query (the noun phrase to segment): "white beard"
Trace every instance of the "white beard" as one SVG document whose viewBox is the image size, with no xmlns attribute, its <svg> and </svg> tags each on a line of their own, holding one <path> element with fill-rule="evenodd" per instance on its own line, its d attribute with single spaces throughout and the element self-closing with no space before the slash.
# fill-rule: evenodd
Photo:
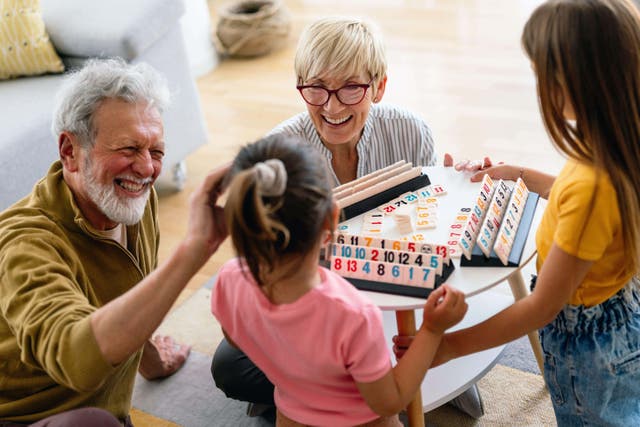
<svg viewBox="0 0 640 427">
<path fill-rule="evenodd" d="M 150 189 L 148 186 L 142 195 L 136 198 L 120 198 L 113 185 L 106 185 L 97 181 L 93 173 L 93 164 L 89 156 L 87 155 L 83 174 L 89 198 L 109 220 L 126 225 L 134 225 L 140 221 L 144 212 L 150 193 Z M 150 178 L 142 180 L 127 176 L 126 178 L 132 181 L 145 183 L 152 182 Z"/>
</svg>

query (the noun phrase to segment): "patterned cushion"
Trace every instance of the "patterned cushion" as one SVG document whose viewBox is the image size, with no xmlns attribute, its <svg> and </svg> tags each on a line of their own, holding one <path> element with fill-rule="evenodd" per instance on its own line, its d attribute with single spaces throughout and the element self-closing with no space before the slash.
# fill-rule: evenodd
<svg viewBox="0 0 640 427">
<path fill-rule="evenodd" d="M 39 0 L 0 0 L 0 80 L 19 76 L 43 74 L 49 72 L 64 72 L 64 65 L 56 53 L 50 41 L 41 16 Z"/>
</svg>

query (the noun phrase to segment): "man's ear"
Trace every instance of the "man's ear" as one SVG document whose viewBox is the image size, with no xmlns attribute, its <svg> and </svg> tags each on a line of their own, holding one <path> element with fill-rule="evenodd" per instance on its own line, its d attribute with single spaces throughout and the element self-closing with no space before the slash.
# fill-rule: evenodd
<svg viewBox="0 0 640 427">
<path fill-rule="evenodd" d="M 64 131 L 60 133 L 58 139 L 59 153 L 60 159 L 65 169 L 69 170 L 70 172 L 74 172 L 78 170 L 78 165 L 80 160 L 79 155 L 80 148 L 78 138 L 74 134 Z"/>
<path fill-rule="evenodd" d="M 375 103 L 377 103 L 381 101 L 385 92 L 386 84 L 387 80 L 387 76 L 385 75 L 377 84 L 375 90 L 375 95 L 373 101 Z"/>
</svg>

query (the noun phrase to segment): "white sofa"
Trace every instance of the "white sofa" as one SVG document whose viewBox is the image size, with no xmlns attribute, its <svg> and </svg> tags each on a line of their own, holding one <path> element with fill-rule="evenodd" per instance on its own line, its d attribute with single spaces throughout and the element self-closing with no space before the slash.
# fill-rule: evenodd
<svg viewBox="0 0 640 427">
<path fill-rule="evenodd" d="M 172 93 L 172 106 L 164 113 L 165 135 L 167 150 L 160 184 L 181 189 L 184 178 L 184 158 L 207 140 L 207 133 L 194 80 L 190 71 L 179 19 L 185 10 L 182 0 L 109 0 L 41 0 L 42 13 L 46 28 L 52 42 L 68 69 L 80 66 L 89 58 L 119 56 L 130 62 L 147 62 L 166 76 Z M 37 76 L 0 82 L 0 210 L 4 209 L 28 193 L 36 182 L 45 174 L 50 164 L 58 157 L 56 140 L 50 129 L 54 95 L 64 76 L 60 75 Z"/>
</svg>

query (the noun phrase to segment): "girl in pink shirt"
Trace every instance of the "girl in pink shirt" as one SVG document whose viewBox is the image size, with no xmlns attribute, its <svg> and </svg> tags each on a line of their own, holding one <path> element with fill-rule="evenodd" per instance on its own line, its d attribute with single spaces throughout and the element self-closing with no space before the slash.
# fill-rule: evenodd
<svg viewBox="0 0 640 427">
<path fill-rule="evenodd" d="M 323 162 L 317 153 L 292 137 L 275 135 L 244 147 L 237 156 L 229 173 L 230 185 L 225 211 L 228 228 L 238 257 L 222 266 L 212 293 L 212 311 L 219 321 L 229 342 L 238 347 L 261 369 L 275 386 L 278 425 L 369 426 L 400 426 L 397 414 L 409 403 L 421 384 L 445 330 L 458 322 L 467 310 L 462 293 L 443 286 L 432 292 L 425 305 L 423 322 L 411 347 L 393 369 L 384 336 L 380 310 L 342 277 L 318 265 L 321 245 L 330 238 L 336 225 L 339 212 L 333 201 L 331 185 Z"/>
</svg>

